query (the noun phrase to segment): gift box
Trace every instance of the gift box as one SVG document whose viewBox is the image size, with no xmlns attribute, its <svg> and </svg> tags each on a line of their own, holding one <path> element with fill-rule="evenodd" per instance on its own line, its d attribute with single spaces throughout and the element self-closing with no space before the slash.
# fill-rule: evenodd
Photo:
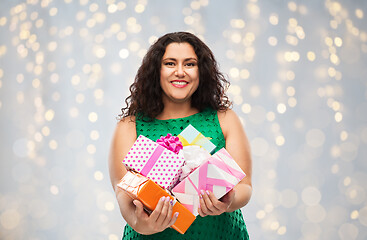
<svg viewBox="0 0 367 240">
<path fill-rule="evenodd" d="M 179 201 L 196 216 L 198 215 L 199 197 L 201 190 L 208 190 L 214 193 L 214 194 L 218 200 L 229 191 L 245 177 L 245 174 L 235 161 L 226 150 L 224 147 L 212 156 L 198 168 L 195 170 L 176 186 L 172 190 L 172 192 Z"/>
<path fill-rule="evenodd" d="M 212 153 L 216 147 L 213 143 L 195 128 L 190 124 L 181 132 L 178 136 L 184 147 L 185 146 L 194 145 L 198 145 L 202 147 L 208 151 L 210 153 Z"/>
<path fill-rule="evenodd" d="M 166 148 L 155 142 L 141 135 L 140 135 L 135 142 L 124 159 L 123 162 L 125 165 L 131 168 L 154 181 L 154 182 L 167 189 L 169 189 L 174 186 L 177 182 L 181 173 L 181 167 L 184 163 L 184 159 L 182 155 L 174 153 Z"/>
<path fill-rule="evenodd" d="M 172 196 L 166 191 L 147 177 L 143 176 L 136 172 L 128 171 L 122 179 L 117 186 L 121 188 L 127 192 L 133 199 L 137 199 L 143 203 L 144 207 L 150 211 L 153 211 L 158 203 L 161 197 L 165 197 L 169 196 L 174 203 L 172 213 L 173 214 L 177 212 L 179 213 L 178 217 L 176 221 L 171 227 L 183 235 L 192 223 L 196 217 L 187 209 L 182 205 Z"/>
</svg>

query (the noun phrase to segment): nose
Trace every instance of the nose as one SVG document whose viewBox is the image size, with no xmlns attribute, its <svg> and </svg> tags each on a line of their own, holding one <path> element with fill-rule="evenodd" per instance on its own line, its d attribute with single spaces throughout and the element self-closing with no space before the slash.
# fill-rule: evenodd
<svg viewBox="0 0 367 240">
<path fill-rule="evenodd" d="M 178 64 L 176 70 L 175 75 L 178 77 L 183 77 L 185 76 L 185 72 L 183 66 L 180 64 Z"/>
</svg>

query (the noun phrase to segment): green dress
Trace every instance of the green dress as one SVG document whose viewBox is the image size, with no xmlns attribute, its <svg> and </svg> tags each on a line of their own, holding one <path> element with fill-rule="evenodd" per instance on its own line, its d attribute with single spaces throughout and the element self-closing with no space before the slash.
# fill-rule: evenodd
<svg viewBox="0 0 367 240">
<path fill-rule="evenodd" d="M 198 215 L 193 223 L 185 233 L 186 234 L 180 234 L 173 229 L 169 228 L 159 233 L 151 235 L 142 235 L 136 232 L 127 224 L 125 225 L 123 240 L 142 239 L 155 239 L 159 240 L 166 239 L 172 240 L 185 239 L 189 240 L 194 239 L 207 240 L 224 239 L 234 239 L 238 240 L 243 239 L 249 239 L 245 223 L 240 209 L 230 213 L 224 213 L 218 216 L 211 216 L 201 217 Z M 215 151 L 225 147 L 225 141 L 219 122 L 216 111 L 209 108 L 199 113 L 183 118 L 164 120 L 158 120 L 156 119 L 150 122 L 145 122 L 138 118 L 136 121 L 136 126 L 137 136 L 142 135 L 154 141 L 155 141 L 162 136 L 165 136 L 169 133 L 176 136 L 185 128 L 190 124 L 192 125 L 206 137 L 210 137 L 212 142 L 216 145 Z"/>
</svg>

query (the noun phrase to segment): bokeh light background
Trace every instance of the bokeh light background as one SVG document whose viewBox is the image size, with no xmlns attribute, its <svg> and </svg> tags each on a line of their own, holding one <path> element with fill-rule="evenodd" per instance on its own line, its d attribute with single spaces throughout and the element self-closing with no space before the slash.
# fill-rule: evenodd
<svg viewBox="0 0 367 240">
<path fill-rule="evenodd" d="M 234 103 L 234 109 L 241 117 L 251 143 L 254 166 L 254 193 L 251 202 L 242 209 L 252 239 L 367 239 L 367 21 L 367 0 L 320 1 L 251 0 L 237 1 L 204 0 L 178 1 L 66 0 L 62 1 L 42 0 L 13 1 L 0 0 L 0 167 L 0 239 L 102 239 L 115 240 L 121 238 L 124 221 L 119 212 L 109 180 L 107 162 L 110 141 L 119 113 L 139 65 L 150 44 L 167 32 L 186 30 L 197 34 L 211 47 L 223 71 L 232 83 L 229 94 Z"/>
</svg>

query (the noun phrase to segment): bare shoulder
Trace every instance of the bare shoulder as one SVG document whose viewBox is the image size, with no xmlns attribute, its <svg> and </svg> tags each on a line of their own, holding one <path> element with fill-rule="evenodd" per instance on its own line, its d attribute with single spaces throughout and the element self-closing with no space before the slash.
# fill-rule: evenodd
<svg viewBox="0 0 367 240">
<path fill-rule="evenodd" d="M 136 132 L 135 116 L 128 116 L 123 118 L 117 123 L 116 130 L 116 132 L 119 133 L 119 132 L 124 133 L 128 135 L 129 135 Z"/>
<path fill-rule="evenodd" d="M 229 131 L 233 130 L 237 131 L 238 130 L 243 130 L 241 121 L 240 120 L 237 114 L 231 109 L 230 109 L 223 111 L 219 111 L 217 112 L 218 116 L 218 119 L 224 135 L 226 137 Z"/>
</svg>

